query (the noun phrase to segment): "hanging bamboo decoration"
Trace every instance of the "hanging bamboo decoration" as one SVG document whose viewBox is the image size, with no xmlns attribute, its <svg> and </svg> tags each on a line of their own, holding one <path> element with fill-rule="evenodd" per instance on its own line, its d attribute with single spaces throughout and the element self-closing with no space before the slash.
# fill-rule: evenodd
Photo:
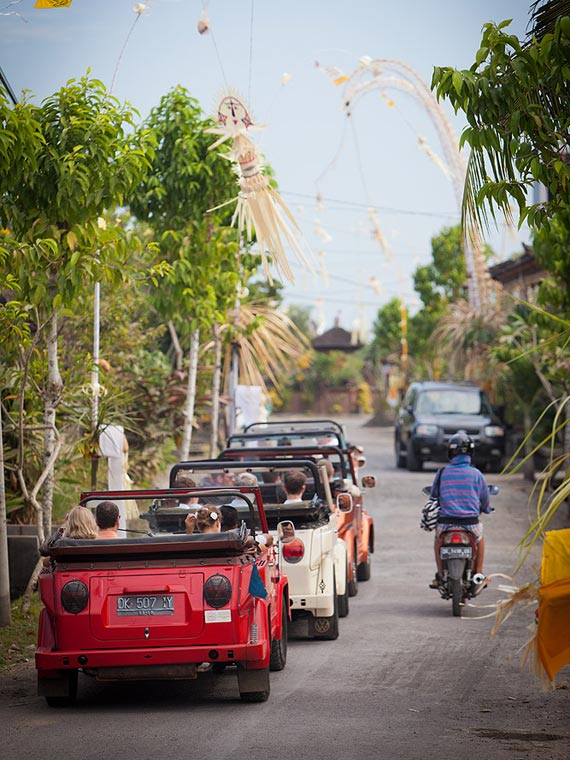
<svg viewBox="0 0 570 760">
<path fill-rule="evenodd" d="M 250 242 L 255 234 L 262 258 L 263 269 L 269 281 L 273 281 L 270 273 L 268 255 L 270 255 L 278 275 L 285 277 L 293 284 L 294 278 L 285 251 L 285 244 L 289 244 L 302 264 L 313 273 L 313 268 L 307 259 L 300 244 L 301 231 L 291 212 L 277 192 L 271 187 L 269 179 L 264 173 L 262 156 L 248 135 L 249 130 L 263 128 L 254 124 L 247 108 L 240 98 L 231 93 L 221 98 L 217 111 L 217 126 L 210 128 L 208 132 L 220 136 L 209 149 L 215 149 L 227 141 L 232 140 L 231 149 L 224 156 L 234 162 L 240 189 L 231 223 Z"/>
</svg>

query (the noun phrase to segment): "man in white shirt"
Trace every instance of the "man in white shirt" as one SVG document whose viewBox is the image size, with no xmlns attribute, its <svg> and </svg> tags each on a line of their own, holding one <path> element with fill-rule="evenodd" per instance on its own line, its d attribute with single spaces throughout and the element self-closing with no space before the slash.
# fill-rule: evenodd
<svg viewBox="0 0 570 760">
<path fill-rule="evenodd" d="M 298 502 L 303 500 L 303 495 L 306 488 L 306 477 L 304 473 L 300 471 L 287 471 L 284 476 L 283 483 L 287 498 L 283 504 L 288 504 Z"/>
</svg>

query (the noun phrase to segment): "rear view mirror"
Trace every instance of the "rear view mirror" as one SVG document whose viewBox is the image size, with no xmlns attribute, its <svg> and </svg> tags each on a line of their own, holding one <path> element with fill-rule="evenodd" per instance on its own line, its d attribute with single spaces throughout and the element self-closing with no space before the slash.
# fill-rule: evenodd
<svg viewBox="0 0 570 760">
<path fill-rule="evenodd" d="M 336 503 L 340 511 L 344 513 L 350 513 L 353 508 L 353 502 L 352 495 L 348 493 L 339 493 L 336 498 Z"/>
<path fill-rule="evenodd" d="M 295 537 L 295 529 L 294 524 L 290 521 L 283 521 L 277 524 L 277 533 L 279 541 L 283 543 L 287 543 L 293 541 Z"/>
<path fill-rule="evenodd" d="M 371 475 L 367 475 L 362 478 L 362 486 L 369 489 L 374 488 L 376 485 L 376 480 L 375 476 Z"/>
<path fill-rule="evenodd" d="M 431 492 L 431 486 L 426 486 L 422 488 L 422 492 L 424 495 L 429 496 Z"/>
<path fill-rule="evenodd" d="M 499 492 L 499 487 L 495 485 L 490 485 L 488 486 L 489 494 L 492 495 L 497 495 Z"/>
</svg>

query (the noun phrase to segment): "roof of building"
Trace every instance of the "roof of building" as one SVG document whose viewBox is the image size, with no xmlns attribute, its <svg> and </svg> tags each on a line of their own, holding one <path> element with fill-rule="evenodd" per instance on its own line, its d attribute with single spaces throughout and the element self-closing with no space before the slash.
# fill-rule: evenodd
<svg viewBox="0 0 570 760">
<path fill-rule="evenodd" d="M 504 284 L 517 278 L 524 274 L 536 273 L 542 271 L 542 267 L 537 262 L 533 249 L 523 243 L 524 253 L 489 267 L 489 272 L 492 278 Z"/>
<path fill-rule="evenodd" d="M 336 350 L 348 352 L 357 350 L 364 345 L 357 339 L 355 344 L 353 341 L 352 334 L 337 324 L 334 327 L 326 331 L 312 340 L 312 345 L 315 350 L 320 351 L 329 351 Z"/>
</svg>

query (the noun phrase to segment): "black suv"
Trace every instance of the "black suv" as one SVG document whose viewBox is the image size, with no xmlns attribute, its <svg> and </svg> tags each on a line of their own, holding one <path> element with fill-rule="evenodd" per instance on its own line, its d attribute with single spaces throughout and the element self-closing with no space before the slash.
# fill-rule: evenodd
<svg viewBox="0 0 570 760">
<path fill-rule="evenodd" d="M 505 428 L 493 411 L 486 393 L 475 385 L 431 381 L 411 383 L 398 411 L 395 427 L 395 451 L 397 467 L 415 471 L 421 470 L 424 461 L 447 462 L 447 450 L 449 438 L 461 429 L 473 439 L 475 446 L 473 464 L 483 470 L 500 471 L 505 452 Z"/>
</svg>

